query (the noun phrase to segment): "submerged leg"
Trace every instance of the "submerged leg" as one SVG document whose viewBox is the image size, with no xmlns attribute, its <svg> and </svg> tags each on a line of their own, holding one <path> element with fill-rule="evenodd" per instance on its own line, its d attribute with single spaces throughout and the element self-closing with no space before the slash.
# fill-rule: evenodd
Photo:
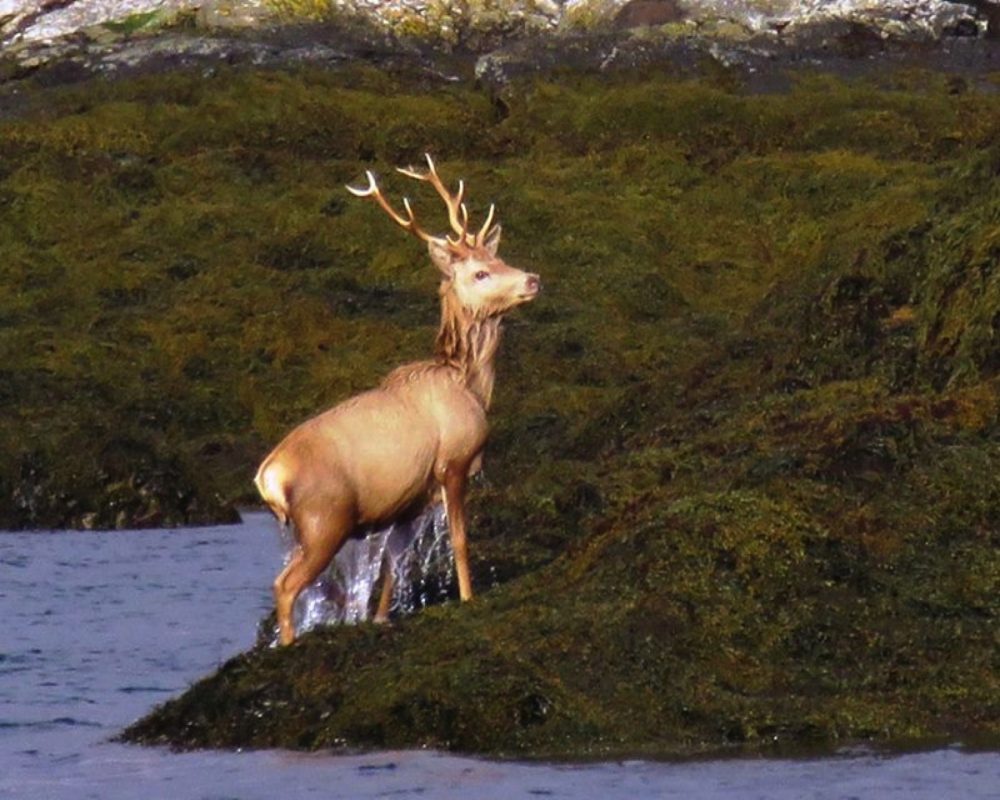
<svg viewBox="0 0 1000 800">
<path fill-rule="evenodd" d="M 455 562 L 461 600 L 466 601 L 473 597 L 468 561 L 468 553 L 466 535 L 466 521 L 464 503 L 468 469 L 464 466 L 460 469 L 451 467 L 446 471 L 443 483 L 445 505 Z"/>
<path fill-rule="evenodd" d="M 274 593 L 281 645 L 291 644 L 295 637 L 293 618 L 294 604 L 301 591 L 318 577 L 329 564 L 346 539 L 353 526 L 353 516 L 348 509 L 328 506 L 324 513 L 302 513 L 296 517 L 295 524 L 299 539 L 299 547 L 287 565 L 274 581 Z"/>
</svg>

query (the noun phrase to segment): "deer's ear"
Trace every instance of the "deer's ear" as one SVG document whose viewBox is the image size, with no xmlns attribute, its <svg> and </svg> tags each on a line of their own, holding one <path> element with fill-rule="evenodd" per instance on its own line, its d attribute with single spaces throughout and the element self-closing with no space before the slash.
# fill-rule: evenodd
<svg viewBox="0 0 1000 800">
<path fill-rule="evenodd" d="M 452 252 L 449 247 L 435 240 L 429 240 L 428 247 L 430 257 L 435 266 L 441 271 L 443 275 L 449 278 L 453 277 L 454 273 L 454 261 Z"/>
<path fill-rule="evenodd" d="M 484 242 L 484 246 L 491 256 L 496 257 L 500 242 L 502 229 L 500 224 L 496 224 L 489 232 L 486 241 Z"/>
</svg>

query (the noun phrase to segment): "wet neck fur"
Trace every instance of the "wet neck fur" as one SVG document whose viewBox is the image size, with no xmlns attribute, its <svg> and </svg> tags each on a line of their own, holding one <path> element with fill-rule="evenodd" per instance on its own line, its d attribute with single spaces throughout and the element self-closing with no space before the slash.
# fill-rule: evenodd
<svg viewBox="0 0 1000 800">
<path fill-rule="evenodd" d="M 495 377 L 494 360 L 500 341 L 501 310 L 484 310 L 476 314 L 462 305 L 449 284 L 443 284 L 441 291 L 441 323 L 436 342 L 436 357 L 440 362 L 458 370 L 465 384 L 488 410 L 491 402 Z"/>
</svg>

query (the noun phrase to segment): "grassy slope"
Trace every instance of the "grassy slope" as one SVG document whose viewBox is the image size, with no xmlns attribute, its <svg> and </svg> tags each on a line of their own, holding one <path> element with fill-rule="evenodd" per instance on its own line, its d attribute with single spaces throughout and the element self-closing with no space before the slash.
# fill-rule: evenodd
<svg viewBox="0 0 1000 800">
<path fill-rule="evenodd" d="M 205 480 L 230 500 L 246 500 L 255 459 L 295 421 L 375 381 L 391 364 L 428 353 L 435 323 L 434 278 L 417 245 L 339 187 L 372 165 L 384 172 L 432 150 L 446 176 L 467 178 L 478 210 L 495 199 L 507 234 L 504 255 L 544 276 L 545 296 L 511 320 L 502 355 L 486 482 L 474 491 L 474 554 L 478 586 L 502 582 L 471 605 L 436 608 L 383 631 L 362 627 L 313 634 L 288 651 L 258 651 L 236 660 L 129 731 L 129 737 L 184 745 L 403 746 L 426 744 L 492 753 L 566 754 L 675 751 L 723 744 L 997 731 L 998 459 L 995 333 L 1000 321 L 998 99 L 920 75 L 880 88 L 810 78 L 788 96 L 748 97 L 712 82 L 566 80 L 515 87 L 494 101 L 466 87 L 414 87 L 368 71 L 336 76 L 309 72 L 156 78 L 62 94 L 43 117 L 0 126 L 3 401 L 0 440 L 16 456 L 0 467 L 4 523 L 32 524 L 30 503 L 74 491 L 77 508 L 104 514 L 109 484 L 134 504 L 135 463 L 168 472 L 180 488 Z"/>
</svg>

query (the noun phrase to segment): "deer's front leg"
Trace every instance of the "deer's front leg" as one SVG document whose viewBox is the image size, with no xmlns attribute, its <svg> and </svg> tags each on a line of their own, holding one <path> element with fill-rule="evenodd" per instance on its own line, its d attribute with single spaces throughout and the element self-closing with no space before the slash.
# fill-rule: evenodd
<svg viewBox="0 0 1000 800">
<path fill-rule="evenodd" d="M 390 613 L 394 586 L 394 573 L 392 560 L 387 554 L 384 561 L 382 590 L 378 606 L 373 621 L 378 624 L 385 624 L 389 622 Z"/>
<path fill-rule="evenodd" d="M 473 595 L 469 570 L 466 531 L 466 521 L 464 504 L 468 470 L 467 464 L 449 466 L 446 470 L 443 483 L 445 506 L 458 579 L 460 597 L 462 601 L 470 600 Z"/>
</svg>

